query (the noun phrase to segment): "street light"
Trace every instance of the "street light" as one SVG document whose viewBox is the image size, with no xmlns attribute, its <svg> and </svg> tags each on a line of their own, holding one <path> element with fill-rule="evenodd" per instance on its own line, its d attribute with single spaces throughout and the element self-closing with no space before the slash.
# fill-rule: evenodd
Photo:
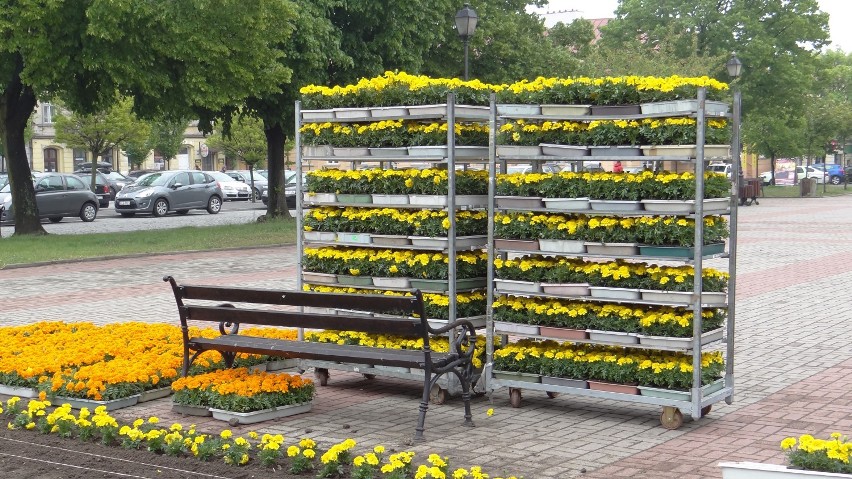
<svg viewBox="0 0 852 479">
<path fill-rule="evenodd" d="M 469 42 L 476 29 L 478 18 L 476 11 L 471 8 L 468 3 L 465 3 L 463 8 L 456 13 L 455 20 L 455 24 L 459 35 L 464 45 L 464 79 L 466 82 L 469 78 L 468 58 Z"/>
<path fill-rule="evenodd" d="M 738 190 L 743 186 L 743 169 L 741 161 L 741 133 L 740 129 L 741 115 L 741 104 L 742 98 L 739 86 L 735 85 L 733 89 L 733 105 L 732 158 L 738 170 Z M 726 64 L 726 66 L 729 76 L 733 79 L 732 83 L 738 79 L 742 72 L 742 63 L 737 57 L 735 51 Z"/>
</svg>

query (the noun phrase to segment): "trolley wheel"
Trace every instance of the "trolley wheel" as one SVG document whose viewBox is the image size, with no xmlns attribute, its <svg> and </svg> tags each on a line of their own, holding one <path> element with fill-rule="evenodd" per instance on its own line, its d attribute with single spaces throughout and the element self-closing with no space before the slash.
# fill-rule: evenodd
<svg viewBox="0 0 852 479">
<path fill-rule="evenodd" d="M 329 373 L 327 369 L 316 369 L 314 374 L 317 381 L 321 386 L 327 386 L 328 381 L 329 377 Z"/>
<path fill-rule="evenodd" d="M 548 397 L 552 399 L 558 397 L 560 393 L 556 392 L 548 391 L 546 393 Z"/>
<path fill-rule="evenodd" d="M 683 415 L 679 409 L 671 406 L 664 406 L 660 418 L 661 425 L 665 428 L 671 430 L 675 430 L 682 426 L 684 420 Z"/>
<path fill-rule="evenodd" d="M 430 402 L 433 404 L 440 405 L 445 403 L 448 398 L 448 391 L 434 384 L 430 391 Z"/>
<path fill-rule="evenodd" d="M 712 405 L 707 405 L 701 409 L 701 417 L 703 417 L 710 413 L 712 409 Z"/>
<path fill-rule="evenodd" d="M 510 388 L 510 402 L 513 408 L 518 408 L 521 406 L 522 398 L 521 389 L 517 388 Z"/>
<path fill-rule="evenodd" d="M 375 378 L 375 374 L 363 374 L 364 378 L 370 380 L 376 379 Z"/>
</svg>

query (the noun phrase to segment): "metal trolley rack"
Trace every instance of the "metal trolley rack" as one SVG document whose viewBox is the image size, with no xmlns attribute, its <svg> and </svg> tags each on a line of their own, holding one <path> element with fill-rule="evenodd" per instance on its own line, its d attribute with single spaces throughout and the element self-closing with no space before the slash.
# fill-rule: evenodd
<svg viewBox="0 0 852 479">
<path fill-rule="evenodd" d="M 501 331 L 495 327 L 493 304 L 495 295 L 502 292 L 492 287 L 488 293 L 487 332 L 487 359 L 484 372 L 488 392 L 508 387 L 512 406 L 520 407 L 522 389 L 546 392 L 551 397 L 561 394 L 601 398 L 662 406 L 661 423 L 665 428 L 676 429 L 682 424 L 684 412 L 697 419 L 708 413 L 713 404 L 723 400 L 729 404 L 733 401 L 734 383 L 734 349 L 736 257 L 737 190 L 732 183 L 729 211 L 729 223 L 730 231 L 727 252 L 706 254 L 703 248 L 704 221 L 696 221 L 694 257 L 680 260 L 669 257 L 595 255 L 524 251 L 528 253 L 596 258 L 622 258 L 634 260 L 677 261 L 693 265 L 696 280 L 690 306 L 694 314 L 693 333 L 690 344 L 677 347 L 616 344 L 628 348 L 638 348 L 685 352 L 692 355 L 693 377 L 689 399 L 677 399 L 618 393 L 497 378 L 493 371 L 494 346 L 493 339 L 501 335 L 505 344 L 509 334 L 519 337 L 518 333 Z M 496 212 L 506 210 L 497 208 L 495 199 L 497 171 L 506 172 L 508 164 L 529 163 L 534 171 L 540 171 L 543 162 L 590 160 L 607 162 L 631 160 L 658 163 L 665 161 L 676 161 L 693 165 L 697 183 L 695 213 L 686 216 L 699 219 L 705 216 L 702 199 L 704 195 L 705 147 L 705 121 L 708 115 L 705 109 L 706 89 L 698 88 L 698 110 L 658 114 L 629 116 L 625 119 L 636 119 L 659 117 L 688 117 L 696 119 L 697 131 L 696 155 L 682 157 L 640 156 L 631 157 L 619 156 L 570 157 L 542 156 L 496 156 L 496 132 L 503 121 L 522 118 L 530 121 L 559 120 L 588 121 L 606 119 L 624 119 L 626 117 L 595 116 L 498 115 L 495 100 L 492 94 L 490 122 L 491 135 L 490 144 L 489 217 L 493 219 Z M 700 280 L 705 258 L 726 258 L 728 262 L 729 282 L 726 303 L 702 304 L 702 284 Z M 726 366 L 723 379 L 715 385 L 715 392 L 701 385 L 701 354 L 704 347 L 723 348 Z M 727 308 L 725 336 L 711 342 L 702 339 L 702 307 L 714 307 Z M 489 262 L 488 281 L 491 286 L 495 284 L 494 259 L 521 252 L 495 248 L 494 235 L 494 221 L 489 224 Z M 530 293 L 530 297 L 569 298 L 565 296 Z M 633 304 L 666 304 L 637 300 L 621 301 Z M 736 182 L 740 165 L 735 162 L 732 177 Z M 596 298 L 574 297 L 570 299 L 584 301 L 602 301 Z M 586 339 L 580 343 L 614 344 Z M 545 335 L 519 335 L 547 340 Z M 714 117 L 727 117 L 728 113 L 713 113 Z M 588 214 L 625 214 L 601 211 Z M 647 215 L 651 213 L 635 212 L 626 215 Z"/>
</svg>

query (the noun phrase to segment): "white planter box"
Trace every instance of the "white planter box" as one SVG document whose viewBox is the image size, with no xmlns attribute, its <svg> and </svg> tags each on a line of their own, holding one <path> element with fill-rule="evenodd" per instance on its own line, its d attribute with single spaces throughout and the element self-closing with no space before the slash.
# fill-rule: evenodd
<svg viewBox="0 0 852 479">
<path fill-rule="evenodd" d="M 494 282 L 496 288 L 502 291 L 509 292 L 534 293 L 539 293 L 542 291 L 541 284 L 533 282 L 511 280 L 499 279 L 495 279 Z"/>
<path fill-rule="evenodd" d="M 590 105 L 573 105 L 551 104 L 545 104 L 541 105 L 541 115 L 560 116 L 558 115 L 571 116 L 580 116 L 589 115 L 591 111 Z"/>
<path fill-rule="evenodd" d="M 730 206 L 730 198 L 708 198 L 703 200 L 703 214 L 714 213 L 720 213 L 728 211 Z M 692 206 L 691 212 L 696 212 L 694 199 L 689 201 Z"/>
<path fill-rule="evenodd" d="M 337 241 L 346 243 L 371 244 L 371 237 L 369 233 L 348 233 L 339 232 L 337 235 Z"/>
<path fill-rule="evenodd" d="M 665 101 L 650 103 L 644 103 L 640 105 L 642 114 L 673 113 L 697 112 L 699 103 L 697 99 L 691 100 L 679 100 Z M 705 113 L 715 115 L 728 113 L 728 104 L 723 102 L 708 100 L 705 103 Z"/>
<path fill-rule="evenodd" d="M 410 283 L 409 278 L 405 277 L 373 277 L 373 285 L 377 287 L 398 288 L 410 288 Z"/>
<path fill-rule="evenodd" d="M 542 198 L 546 208 L 555 210 L 572 211 L 588 211 L 590 206 L 590 201 L 588 197 L 581 197 L 579 198 Z"/>
<path fill-rule="evenodd" d="M 549 294 L 571 296 L 590 296 L 590 285 L 587 283 L 542 283 L 541 286 L 544 293 Z"/>
<path fill-rule="evenodd" d="M 406 205 L 410 202 L 407 194 L 372 194 L 372 203 L 377 207 L 384 205 Z"/>
<path fill-rule="evenodd" d="M 511 333 L 535 335 L 539 335 L 539 326 L 514 323 L 509 322 L 495 321 L 494 326 L 495 332 Z"/>
<path fill-rule="evenodd" d="M 590 156 L 604 156 L 611 157 L 634 156 L 639 156 L 643 153 L 639 146 L 589 146 Z"/>
<path fill-rule="evenodd" d="M 590 200 L 590 206 L 593 211 L 604 211 L 623 212 L 642 211 L 643 206 L 640 201 L 605 200 Z"/>
<path fill-rule="evenodd" d="M 689 201 L 673 200 L 665 200 L 646 199 L 641 200 L 645 211 L 652 213 L 677 214 L 688 214 L 694 211 L 694 200 L 691 204 Z"/>
<path fill-rule="evenodd" d="M 593 341 L 599 341 L 620 344 L 636 344 L 639 342 L 639 338 L 635 335 L 631 333 L 621 332 L 602 331 L 594 330 L 589 330 L 589 339 Z"/>
<path fill-rule="evenodd" d="M 693 158 L 697 156 L 697 149 L 696 145 L 654 145 L 650 146 L 641 146 L 644 156 L 669 157 L 686 157 Z M 704 145 L 704 158 L 715 157 L 730 158 L 730 147 L 727 145 Z"/>
<path fill-rule="evenodd" d="M 252 424 L 268 420 L 304 413 L 311 410 L 312 402 L 302 404 L 282 406 L 274 408 L 257 411 L 242 413 L 210 408 L 213 418 L 216 419 L 229 422 L 231 425 Z"/>
<path fill-rule="evenodd" d="M 455 197 L 455 207 L 466 207 L 470 208 L 477 207 L 483 207 L 487 206 L 488 202 L 488 195 L 458 195 L 458 193 Z"/>
<path fill-rule="evenodd" d="M 540 251 L 566 253 L 572 253 L 576 254 L 585 252 L 585 243 L 581 240 L 563 240 L 539 239 L 539 247 Z"/>
<path fill-rule="evenodd" d="M 333 156 L 333 150 L 331 146 L 327 145 L 307 145 L 302 147 L 302 153 L 303 157 L 329 157 Z"/>
<path fill-rule="evenodd" d="M 523 116 L 533 116 L 541 114 L 541 109 L 539 105 L 529 104 L 497 104 L 496 107 L 498 115 Z"/>
<path fill-rule="evenodd" d="M 176 413 L 186 415 L 204 417 L 208 417 L 212 415 L 208 407 L 204 406 L 178 404 L 173 402 L 171 410 Z"/>
<path fill-rule="evenodd" d="M 337 238 L 337 232 L 305 231 L 304 234 L 304 239 L 307 241 L 335 241 Z"/>
<path fill-rule="evenodd" d="M 337 275 L 335 274 L 322 273 L 310 272 L 302 272 L 302 277 L 303 281 L 311 283 L 332 284 L 337 284 Z"/>
<path fill-rule="evenodd" d="M 590 292 L 592 297 L 610 299 L 626 299 L 628 300 L 641 298 L 641 293 L 639 289 L 606 287 L 602 286 L 590 286 Z"/>
<path fill-rule="evenodd" d="M 429 195 L 409 194 L 409 204 L 414 205 L 418 205 L 432 207 L 443 207 L 447 206 L 447 196 L 439 195 Z"/>
<path fill-rule="evenodd" d="M 692 304 L 693 292 L 646 290 L 641 290 L 643 300 L 648 301 L 662 302 L 683 305 L 687 305 Z M 702 304 L 724 304 L 727 298 L 726 293 L 722 292 L 702 292 L 701 299 Z"/>
<path fill-rule="evenodd" d="M 541 208 L 543 205 L 541 197 L 506 196 L 495 196 L 496 204 L 497 208 Z"/>
<path fill-rule="evenodd" d="M 588 389 L 588 382 L 584 380 L 573 379 L 552 377 L 546 376 L 542 376 L 541 379 L 542 384 L 556 385 L 556 386 L 577 388 L 582 389 Z"/>
<path fill-rule="evenodd" d="M 129 397 L 106 401 L 98 401 L 89 399 L 62 397 L 57 396 L 52 404 L 57 405 L 61 405 L 66 403 L 70 404 L 72 408 L 77 409 L 84 407 L 88 408 L 91 411 L 100 406 L 105 406 L 107 411 L 110 411 L 126 407 L 129 407 L 137 404 L 139 398 L 138 394 Z"/>
<path fill-rule="evenodd" d="M 171 386 L 150 390 L 144 391 L 140 394 L 137 403 L 141 403 L 163 398 L 168 397 L 171 393 Z"/>
<path fill-rule="evenodd" d="M 371 113 L 369 108 L 333 108 L 335 119 L 357 120 L 367 120 L 371 118 Z"/>
<path fill-rule="evenodd" d="M 408 151 L 407 147 L 383 147 L 379 148 L 369 147 L 370 157 L 397 157 L 408 156 Z"/>
<path fill-rule="evenodd" d="M 324 110 L 301 110 L 302 119 L 307 122 L 312 122 L 325 121 L 330 120 L 335 118 L 334 110 L 330 109 Z"/>
<path fill-rule="evenodd" d="M 589 154 L 589 150 L 586 146 L 568 145 L 546 144 L 540 144 L 543 155 L 564 158 L 572 158 L 588 156 Z"/>
<path fill-rule="evenodd" d="M 22 398 L 33 398 L 38 397 L 39 392 L 37 389 L 0 384 L 0 394 L 11 396 L 16 396 Z"/>
<path fill-rule="evenodd" d="M 408 110 L 406 107 L 396 106 L 391 107 L 371 107 L 370 110 L 372 118 L 380 118 L 384 119 L 389 118 L 398 118 L 403 117 L 408 115 Z"/>
<path fill-rule="evenodd" d="M 440 158 L 445 158 L 448 154 L 448 146 L 410 146 L 408 149 L 408 155 L 415 157 Z"/>
<path fill-rule="evenodd" d="M 454 149 L 454 154 L 456 159 L 485 159 L 489 158 L 488 146 L 456 146 Z"/>
<path fill-rule="evenodd" d="M 412 244 L 408 236 L 400 235 L 383 235 L 371 234 L 372 244 L 376 245 L 387 246 L 406 246 Z"/>
<path fill-rule="evenodd" d="M 337 200 L 337 195 L 334 193 L 303 193 L 303 199 L 305 202 L 318 203 L 335 203 Z"/>
<path fill-rule="evenodd" d="M 496 148 L 496 153 L 498 157 L 530 157 L 539 156 L 542 154 L 540 146 L 520 145 L 498 145 Z"/>
<path fill-rule="evenodd" d="M 650 336 L 638 334 L 639 343 L 651 347 L 668 347 L 686 349 L 690 349 L 694 341 L 692 337 L 679 338 L 673 337 Z M 703 345 L 723 339 L 724 330 L 720 328 L 701 334 L 701 344 Z"/>
<path fill-rule="evenodd" d="M 333 149 L 334 157 L 369 157 L 370 153 L 369 148 L 365 147 L 334 147 Z"/>
<path fill-rule="evenodd" d="M 722 471 L 722 479 L 809 479 L 824 478 L 851 479 L 852 475 L 846 474 L 811 471 L 796 469 L 791 469 L 781 465 L 768 464 L 745 462 L 723 462 L 718 464 Z"/>
</svg>

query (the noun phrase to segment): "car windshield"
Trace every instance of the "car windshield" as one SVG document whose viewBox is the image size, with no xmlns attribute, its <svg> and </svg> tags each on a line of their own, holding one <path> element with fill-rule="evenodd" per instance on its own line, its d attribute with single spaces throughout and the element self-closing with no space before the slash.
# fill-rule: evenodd
<svg viewBox="0 0 852 479">
<path fill-rule="evenodd" d="M 135 185 L 140 186 L 164 186 L 170 177 L 164 173 L 151 173 L 141 177 L 135 182 Z"/>
<path fill-rule="evenodd" d="M 107 173 L 104 173 L 107 178 L 114 180 L 122 181 L 128 179 L 123 175 L 115 171 L 111 171 Z"/>
<path fill-rule="evenodd" d="M 0 176 L 0 188 L 1 188 L 5 187 L 8 183 L 8 177 L 6 176 Z"/>
<path fill-rule="evenodd" d="M 266 170 L 255 170 L 255 173 L 259 174 L 262 178 L 267 179 L 268 179 L 268 171 Z"/>
<path fill-rule="evenodd" d="M 10 191 L 10 184 L 7 183 L 7 184 L 0 189 L 0 193 L 9 193 Z"/>
<path fill-rule="evenodd" d="M 726 165 L 709 165 L 708 169 L 709 171 L 718 172 L 725 172 L 726 169 Z"/>
</svg>

